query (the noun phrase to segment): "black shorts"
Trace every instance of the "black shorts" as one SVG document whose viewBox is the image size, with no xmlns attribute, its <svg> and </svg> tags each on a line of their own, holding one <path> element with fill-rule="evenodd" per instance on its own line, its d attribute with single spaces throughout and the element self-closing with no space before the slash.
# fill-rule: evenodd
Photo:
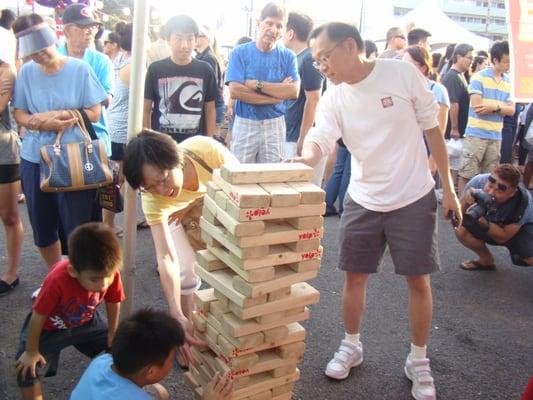
<svg viewBox="0 0 533 400">
<path fill-rule="evenodd" d="M 529 265 L 523 260 L 533 256 L 533 223 L 529 223 L 524 225 L 523 225 L 516 235 L 511 238 L 508 242 L 501 244 L 496 243 L 489 235 L 474 228 L 472 229 L 465 227 L 473 236 L 480 240 L 481 240 L 490 245 L 500 246 L 504 246 L 509 250 L 512 260 L 515 265 L 525 266 Z"/>
<path fill-rule="evenodd" d="M 15 182 L 20 180 L 20 173 L 19 164 L 10 164 L 6 165 L 0 165 L 0 184 L 7 184 Z"/>
<path fill-rule="evenodd" d="M 111 155 L 110 159 L 117 162 L 122 161 L 124 157 L 125 147 L 126 149 L 126 144 L 123 143 L 111 142 L 112 155 Z"/>
<path fill-rule="evenodd" d="M 38 378 L 33 378 L 28 375 L 24 378 L 17 376 L 17 383 L 19 387 L 31 387 L 37 383 L 41 376 L 50 377 L 56 374 L 58 365 L 60 352 L 66 347 L 73 346 L 79 351 L 90 358 L 93 358 L 107 349 L 107 338 L 108 330 L 107 325 L 96 309 L 92 320 L 86 324 L 72 329 L 68 329 L 51 331 L 42 331 L 39 342 L 39 350 L 45 359 L 47 363 L 43 371 L 38 371 Z M 20 337 L 19 346 L 16 358 L 18 360 L 25 350 L 29 324 L 32 313 L 29 313 L 24 322 Z"/>
</svg>

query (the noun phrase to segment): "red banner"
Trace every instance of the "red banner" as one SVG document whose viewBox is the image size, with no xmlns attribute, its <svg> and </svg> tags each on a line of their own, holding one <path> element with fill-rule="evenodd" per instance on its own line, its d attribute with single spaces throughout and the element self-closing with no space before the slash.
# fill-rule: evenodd
<svg viewBox="0 0 533 400">
<path fill-rule="evenodd" d="M 513 101 L 526 103 L 533 102 L 533 0 L 506 0 L 507 18 L 509 29 L 509 38 L 511 62 L 511 75 L 513 83 L 512 90 Z"/>
</svg>

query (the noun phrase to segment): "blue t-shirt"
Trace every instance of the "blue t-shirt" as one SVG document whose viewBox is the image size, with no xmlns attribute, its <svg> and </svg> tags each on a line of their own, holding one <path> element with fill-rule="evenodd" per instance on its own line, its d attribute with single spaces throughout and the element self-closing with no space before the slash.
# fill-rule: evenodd
<svg viewBox="0 0 533 400">
<path fill-rule="evenodd" d="M 497 204 L 497 219 L 503 218 L 507 215 L 513 215 L 520 204 L 521 196 L 517 195 L 508 200 L 502 204 Z M 524 190 L 528 195 L 528 205 L 521 218 L 517 223 L 517 224 L 521 225 L 533 223 L 533 203 L 530 191 Z M 481 174 L 476 176 L 470 180 L 465 188 L 466 191 L 470 188 L 483 189 L 488 180 L 488 178 L 491 174 Z M 488 219 L 492 221 L 489 215 Z"/>
<path fill-rule="evenodd" d="M 119 375 L 112 369 L 113 360 L 111 354 L 104 354 L 94 359 L 84 373 L 71 395 L 70 400 L 113 400 L 117 399 L 138 400 L 150 400 L 151 398 L 145 391 L 130 380 Z"/>
<path fill-rule="evenodd" d="M 273 83 L 281 83 L 285 78 L 290 77 L 295 81 L 299 81 L 297 61 L 295 54 L 290 50 L 278 44 L 269 52 L 264 52 L 258 49 L 255 42 L 250 42 L 238 46 L 233 50 L 228 67 L 226 77 L 226 85 L 233 81 L 244 84 L 245 80 L 260 80 Z M 284 115 L 286 110 L 285 102 L 281 102 L 273 105 L 256 105 L 237 100 L 235 104 L 235 114 L 240 117 L 255 120 L 262 120 L 276 118 Z"/>
<path fill-rule="evenodd" d="M 305 91 L 313 91 L 320 90 L 322 87 L 324 77 L 322 75 L 313 65 L 313 61 L 310 48 L 307 48 L 297 55 L 298 70 L 301 81 L 300 90 L 298 99 L 286 101 L 287 109 L 285 116 L 286 128 L 286 139 L 290 142 L 297 142 L 299 138 L 301 125 L 303 117 L 305 103 L 307 99 L 306 96 Z"/>
<path fill-rule="evenodd" d="M 107 94 L 114 95 L 114 83 L 113 64 L 109 57 L 102 53 L 92 49 L 86 49 L 82 60 L 88 63 L 93 70 L 98 80 Z M 104 140 L 108 156 L 111 155 L 111 151 L 110 136 L 107 129 L 106 118 L 106 108 L 102 106 L 101 115 L 99 121 L 93 124 L 93 126 L 97 135 L 100 139 Z M 58 51 L 66 57 L 68 54 L 65 43 L 58 47 Z"/>
<path fill-rule="evenodd" d="M 431 90 L 435 97 L 437 104 L 442 104 L 450 108 L 450 101 L 449 97 L 448 92 L 445 86 L 439 83 L 432 80 L 428 80 L 429 89 Z"/>
<path fill-rule="evenodd" d="M 68 58 L 62 69 L 54 74 L 45 74 L 36 62 L 31 61 L 23 65 L 16 81 L 13 99 L 13 108 L 25 110 L 31 114 L 49 111 L 88 108 L 105 100 L 107 95 L 89 66 L 83 61 L 72 58 Z M 39 150 L 43 145 L 53 144 L 56 138 L 56 133 L 51 131 L 36 132 L 28 129 L 24 136 L 21 151 L 21 158 L 34 163 L 39 163 L 40 159 Z M 79 142 L 83 137 L 77 126 L 64 131 L 62 142 L 67 143 Z"/>
</svg>

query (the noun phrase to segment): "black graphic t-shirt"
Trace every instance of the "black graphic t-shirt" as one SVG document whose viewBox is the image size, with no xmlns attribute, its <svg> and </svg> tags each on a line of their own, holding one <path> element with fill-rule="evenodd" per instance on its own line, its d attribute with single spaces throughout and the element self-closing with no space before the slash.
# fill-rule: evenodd
<svg viewBox="0 0 533 400">
<path fill-rule="evenodd" d="M 151 64 L 148 69 L 145 85 L 145 99 L 153 101 L 152 128 L 165 133 L 174 134 L 205 134 L 205 126 L 204 103 L 216 100 L 217 91 L 216 78 L 210 65 L 205 62 L 194 59 L 187 65 L 177 65 L 169 57 Z"/>
</svg>

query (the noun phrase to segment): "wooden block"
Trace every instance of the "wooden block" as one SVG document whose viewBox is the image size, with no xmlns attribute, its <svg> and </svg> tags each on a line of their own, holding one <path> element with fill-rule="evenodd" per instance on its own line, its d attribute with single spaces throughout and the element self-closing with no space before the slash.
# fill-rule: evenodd
<svg viewBox="0 0 533 400">
<path fill-rule="evenodd" d="M 292 358 L 290 359 L 302 357 L 305 351 L 305 342 L 301 341 L 303 342 L 298 342 L 280 346 L 276 350 L 280 357 L 285 359 Z"/>
<path fill-rule="evenodd" d="M 304 312 L 305 308 L 303 307 L 297 307 L 289 310 L 287 310 L 284 312 L 285 316 L 289 317 L 290 316 L 299 314 L 303 312 Z"/>
<path fill-rule="evenodd" d="M 272 392 L 270 389 L 269 391 L 255 394 L 253 395 L 253 399 L 256 400 L 272 400 Z M 251 400 L 251 398 L 249 399 Z"/>
<path fill-rule="evenodd" d="M 229 299 L 222 293 L 215 289 L 214 290 L 214 295 L 219 302 L 226 308 L 230 307 L 229 306 Z"/>
<path fill-rule="evenodd" d="M 213 271 L 221 269 L 227 268 L 223 261 L 216 257 L 210 250 L 204 249 L 205 250 L 200 250 L 196 252 L 196 259 L 199 265 L 200 265 L 205 269 L 209 271 Z"/>
<path fill-rule="evenodd" d="M 203 231 L 202 234 L 207 234 L 223 245 L 238 257 L 242 259 L 251 258 L 262 257 L 267 255 L 269 251 L 268 245 L 251 246 L 247 248 L 242 248 L 235 244 L 233 236 L 229 234 L 226 230 L 209 223 L 202 216 L 200 219 L 200 225 Z"/>
<path fill-rule="evenodd" d="M 254 183 L 234 185 L 221 178 L 220 174 L 220 170 L 215 170 L 212 176 L 213 182 L 220 187 L 232 202 L 241 208 L 246 208 L 267 207 L 270 203 L 270 195 L 261 186 Z"/>
<path fill-rule="evenodd" d="M 256 317 L 255 316 L 255 321 L 259 323 L 260 324 L 268 324 L 276 321 L 286 316 L 284 311 L 279 311 L 281 312 L 277 312 L 260 316 Z"/>
<path fill-rule="evenodd" d="M 215 195 L 214 199 L 218 207 L 222 209 L 223 210 L 227 210 L 227 207 L 229 200 L 226 194 L 221 190 L 215 193 Z"/>
<path fill-rule="evenodd" d="M 276 378 L 288 375 L 292 373 L 296 370 L 297 366 L 297 362 L 293 364 L 273 369 L 271 372 L 272 378 Z"/>
<path fill-rule="evenodd" d="M 245 308 L 237 306 L 237 305 L 230 301 L 229 306 L 230 310 L 237 316 L 243 320 L 288 310 L 318 303 L 320 298 L 320 293 L 314 288 L 306 282 L 299 282 L 285 289 L 290 289 L 290 296 L 276 300 L 269 301 L 265 303 Z"/>
<path fill-rule="evenodd" d="M 313 251 L 319 248 L 320 246 L 320 239 L 318 238 L 312 238 L 308 240 L 302 240 L 289 243 L 286 243 L 285 246 L 289 248 L 291 250 L 297 252 L 308 252 Z"/>
<path fill-rule="evenodd" d="M 192 317 L 192 319 L 195 329 L 203 333 L 204 332 L 206 331 L 206 320 L 200 316 L 197 312 L 193 312 Z"/>
<path fill-rule="evenodd" d="M 326 207 L 326 203 L 316 204 L 303 204 L 293 207 L 284 207 L 244 208 L 240 208 L 234 204 L 228 201 L 225 206 L 225 209 L 228 214 L 239 221 L 275 220 L 280 219 L 310 216 L 323 215 Z M 222 192 L 217 192 L 217 195 Z"/>
<path fill-rule="evenodd" d="M 305 320 L 309 318 L 309 311 L 306 307 L 305 312 L 301 314 L 283 318 L 268 324 L 260 324 L 252 320 L 242 320 L 240 319 L 232 313 L 228 313 L 224 314 L 222 322 L 224 329 L 228 331 L 232 336 L 236 338 L 254 333 L 263 331 L 294 322 Z"/>
<path fill-rule="evenodd" d="M 233 389 L 235 390 L 242 389 L 246 387 L 250 384 L 250 377 L 248 376 L 243 377 L 237 378 L 233 380 Z"/>
<path fill-rule="evenodd" d="M 315 259 L 313 260 L 303 261 L 296 263 L 288 264 L 289 267 L 294 271 L 298 273 L 308 272 L 311 271 L 318 271 L 320 267 L 321 263 L 321 259 Z"/>
<path fill-rule="evenodd" d="M 289 330 L 288 326 L 283 325 L 278 327 L 263 331 L 265 342 L 274 342 L 285 339 L 289 336 Z"/>
<path fill-rule="evenodd" d="M 274 396 L 278 396 L 283 394 L 292 392 L 294 389 L 294 383 L 289 383 L 287 384 L 278 386 L 272 389 L 272 392 Z"/>
<path fill-rule="evenodd" d="M 221 225 L 225 227 L 228 232 L 237 237 L 244 236 L 249 236 L 262 235 L 265 230 L 265 223 L 262 221 L 256 221 L 240 222 L 233 218 L 217 205 L 215 201 L 208 197 L 204 197 L 204 210 L 206 207 L 208 212 L 206 220 L 214 225 Z M 214 220 L 218 223 L 213 223 L 212 220 Z M 213 218 L 210 217 L 211 214 Z"/>
<path fill-rule="evenodd" d="M 193 300 L 195 305 L 197 309 L 206 314 L 209 310 L 209 304 L 212 302 L 217 300 L 214 294 L 214 289 L 209 288 L 207 289 L 199 290 L 194 293 Z"/>
<path fill-rule="evenodd" d="M 200 386 L 200 384 L 194 377 L 192 373 L 188 371 L 184 375 L 184 384 L 192 390 Z"/>
<path fill-rule="evenodd" d="M 220 226 L 222 225 L 221 223 L 209 209 L 204 203 L 204 205 L 202 211 L 202 215 L 207 221 L 216 226 Z M 205 196 L 204 199 L 209 197 Z"/>
<path fill-rule="evenodd" d="M 291 287 L 286 287 L 288 288 L 282 288 L 278 290 L 268 293 L 268 302 L 273 302 L 279 300 L 285 299 L 291 295 Z"/>
<path fill-rule="evenodd" d="M 230 377 L 237 376 L 246 376 L 253 375 L 279 368 L 284 368 L 291 367 L 293 369 L 284 374 L 278 374 L 278 377 L 293 373 L 296 368 L 296 364 L 301 360 L 297 359 L 283 359 L 273 350 L 266 350 L 258 353 L 259 359 L 257 363 L 251 367 L 239 369 L 233 369 L 229 374 Z"/>
<path fill-rule="evenodd" d="M 218 241 L 213 238 L 207 233 L 204 231 L 201 232 L 201 237 L 204 242 L 205 242 L 207 246 L 214 247 L 220 247 L 221 245 Z"/>
<path fill-rule="evenodd" d="M 310 216 L 306 217 L 290 218 L 284 220 L 293 227 L 300 230 L 304 230 L 317 229 L 323 227 L 324 219 L 322 216 Z"/>
<path fill-rule="evenodd" d="M 211 181 L 209 181 L 206 186 L 206 192 L 209 197 L 214 200 L 216 195 L 216 192 L 221 190 L 221 189 L 215 182 Z"/>
<path fill-rule="evenodd" d="M 203 388 L 201 387 L 196 387 L 198 388 L 194 389 L 193 396 L 194 400 L 202 400 L 204 399 Z"/>
<path fill-rule="evenodd" d="M 310 181 L 314 176 L 314 169 L 302 163 L 265 163 L 261 164 L 243 164 L 223 165 L 219 173 L 224 180 L 232 184 L 255 183 L 270 183 L 281 182 L 304 181 Z"/>
<path fill-rule="evenodd" d="M 258 236 L 254 236 L 236 237 L 230 234 L 226 236 L 234 243 L 242 248 L 255 247 L 265 245 L 283 244 L 292 242 L 307 241 L 311 239 L 318 239 L 322 237 L 323 233 L 323 228 L 319 228 L 304 230 L 295 229 L 284 221 L 279 222 L 271 222 L 266 224 L 264 232 Z M 310 249 L 310 250 L 318 248 L 318 246 Z"/>
<path fill-rule="evenodd" d="M 300 192 L 301 198 L 301 204 L 319 204 L 325 201 L 325 191 L 318 186 L 310 182 L 288 182 L 288 185 Z"/>
<path fill-rule="evenodd" d="M 218 300 L 211 303 L 210 304 L 210 310 L 209 312 L 214 315 L 217 319 L 221 319 L 223 314 L 224 314 L 230 311 L 228 306 Z"/>
<path fill-rule="evenodd" d="M 290 207 L 299 205 L 301 196 L 299 192 L 287 184 L 282 182 L 277 183 L 261 183 L 260 185 L 270 196 L 270 203 L 263 206 L 280 207 Z"/>
<path fill-rule="evenodd" d="M 232 400 L 241 400 L 247 397 L 252 396 L 257 393 L 260 393 L 278 386 L 297 381 L 300 375 L 299 370 L 296 370 L 293 374 L 278 378 L 272 378 L 269 372 L 253 375 L 251 377 L 248 386 L 242 389 L 236 390 L 234 393 Z"/>
<path fill-rule="evenodd" d="M 222 350 L 227 350 L 226 354 L 235 356 L 239 356 L 241 354 L 235 353 L 236 349 L 246 350 L 255 348 L 263 345 L 265 341 L 264 339 L 264 335 L 261 331 L 256 333 L 231 340 L 223 334 L 218 335 L 218 342 L 217 342 Z M 241 342 L 236 344 L 231 342 L 236 342 L 234 341 Z"/>
<path fill-rule="evenodd" d="M 252 353 L 233 358 L 231 361 L 230 367 L 236 369 L 250 368 L 251 367 L 258 363 L 259 359 L 259 357 L 257 353 Z"/>
<path fill-rule="evenodd" d="M 289 266 L 281 266 L 276 269 L 275 279 L 269 281 L 256 283 L 245 282 L 241 277 L 236 275 L 234 276 L 232 285 L 235 290 L 246 297 L 254 297 L 263 295 L 280 289 L 284 287 L 289 287 L 295 283 L 302 282 L 315 278 L 317 275 L 317 270 L 299 273 L 295 273 Z M 216 273 L 219 271 L 215 271 L 212 273 Z"/>
<path fill-rule="evenodd" d="M 274 396 L 273 394 L 272 400 L 292 400 L 293 396 L 293 392 L 286 392 L 288 393 L 283 393 L 279 395 Z M 273 387 L 272 391 L 274 389 Z"/>
<path fill-rule="evenodd" d="M 251 270 L 246 271 L 239 267 L 233 260 L 229 251 L 223 247 L 214 248 L 208 247 L 213 254 L 221 260 L 235 272 L 239 275 L 245 280 L 249 282 L 260 282 L 270 280 L 275 277 L 275 270 L 273 267 L 269 267 L 259 268 Z"/>
</svg>

